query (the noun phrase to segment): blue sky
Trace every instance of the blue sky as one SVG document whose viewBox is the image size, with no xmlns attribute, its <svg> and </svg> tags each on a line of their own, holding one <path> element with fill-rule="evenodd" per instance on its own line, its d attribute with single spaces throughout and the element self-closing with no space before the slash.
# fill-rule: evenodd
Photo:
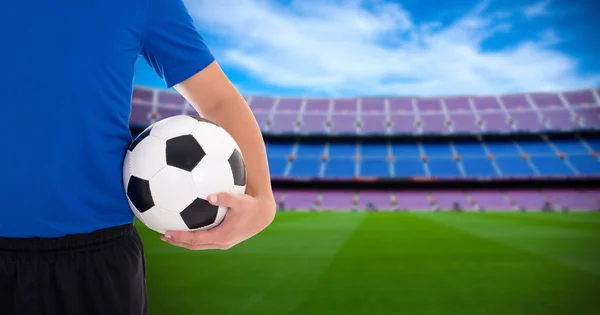
<svg viewBox="0 0 600 315">
<path fill-rule="evenodd" d="M 461 0 L 409 0 L 403 1 L 361 0 L 184 0 L 201 34 L 228 76 L 242 93 L 248 95 L 311 96 L 420 95 L 490 94 L 579 89 L 600 85 L 600 41 L 596 40 L 600 33 L 600 1 L 592 0 L 495 0 L 483 1 Z M 136 85 L 163 88 L 163 81 L 140 59 L 136 68 Z"/>
</svg>

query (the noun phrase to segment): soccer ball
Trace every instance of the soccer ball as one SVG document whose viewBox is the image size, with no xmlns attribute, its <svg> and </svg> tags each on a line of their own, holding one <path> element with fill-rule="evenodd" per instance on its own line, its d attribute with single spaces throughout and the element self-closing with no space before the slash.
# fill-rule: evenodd
<svg viewBox="0 0 600 315">
<path fill-rule="evenodd" d="M 131 210 L 139 220 L 151 229 L 162 234 L 168 230 L 181 231 L 207 230 L 219 225 L 225 216 L 227 207 L 211 205 L 207 200 L 207 196 L 213 193 L 226 192 L 244 195 L 246 187 L 246 171 L 243 157 L 237 144 L 228 132 L 219 126 L 203 118 L 184 115 L 178 115 L 163 119 L 151 125 L 135 138 L 126 152 L 123 165 L 123 183 Z"/>
</svg>

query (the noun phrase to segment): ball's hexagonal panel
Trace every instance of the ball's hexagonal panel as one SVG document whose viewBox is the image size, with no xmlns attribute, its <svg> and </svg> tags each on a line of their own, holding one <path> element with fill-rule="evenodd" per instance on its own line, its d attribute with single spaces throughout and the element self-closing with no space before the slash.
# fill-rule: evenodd
<svg viewBox="0 0 600 315">
<path fill-rule="evenodd" d="M 167 140 L 166 145 L 166 164 L 187 171 L 192 171 L 205 155 L 205 152 L 200 145 L 192 135 L 186 135 Z"/>
<path fill-rule="evenodd" d="M 202 122 L 211 124 L 216 125 L 215 123 L 207 119 L 203 118 L 199 116 L 189 116 L 194 119 L 198 122 Z"/>
<path fill-rule="evenodd" d="M 130 165 L 131 159 L 130 161 L 131 155 L 131 151 L 127 150 L 123 161 L 122 170 L 122 183 L 125 190 L 126 190 L 131 176 L 131 170 Z"/>
<path fill-rule="evenodd" d="M 150 135 L 151 132 L 154 126 L 153 124 L 149 126 L 144 130 L 135 138 L 129 146 L 128 149 L 129 151 L 133 151 L 140 142 Z"/>
<path fill-rule="evenodd" d="M 232 172 L 228 162 L 225 160 L 218 157 L 207 155 L 201 161 L 192 172 L 192 176 L 194 181 L 197 195 L 199 198 L 206 199 L 209 194 L 221 192 L 231 192 L 234 185 Z"/>
<path fill-rule="evenodd" d="M 149 136 L 139 143 L 131 153 L 130 162 L 130 170 L 132 175 L 144 179 L 148 180 L 162 168 L 166 166 L 166 158 L 165 154 L 166 144 L 164 140 L 151 136 Z"/>
<path fill-rule="evenodd" d="M 175 213 L 168 211 L 157 206 L 143 213 L 143 222 L 146 226 L 155 231 L 159 233 L 163 234 L 167 231 L 188 231 L 189 229 L 185 224 L 179 213 Z"/>
<path fill-rule="evenodd" d="M 163 119 L 155 123 L 153 128 L 150 133 L 153 136 L 157 137 L 166 141 L 167 140 L 184 135 L 189 135 L 193 131 L 199 121 L 189 116 L 185 115 L 178 115 Z"/>
<path fill-rule="evenodd" d="M 210 225 L 214 223 L 217 217 L 219 207 L 211 204 L 206 200 L 197 198 L 187 207 L 180 213 L 181 217 L 183 221 L 189 229 L 199 229 Z"/>
<path fill-rule="evenodd" d="M 154 203 L 149 183 L 149 181 L 135 176 L 132 176 L 129 181 L 127 188 L 127 195 L 129 199 L 136 209 L 141 213 L 143 213 L 153 207 Z"/>
<path fill-rule="evenodd" d="M 210 123 L 198 122 L 198 123 L 192 134 L 197 140 L 203 148 L 207 155 L 217 156 L 225 160 L 229 158 L 237 145 L 231 136 L 225 130 L 220 127 Z"/>
<path fill-rule="evenodd" d="M 197 196 L 194 186 L 194 181 L 190 172 L 169 166 L 167 166 L 160 170 L 150 181 L 150 187 L 154 203 L 161 208 L 171 212 L 178 213 L 191 203 Z"/>
<path fill-rule="evenodd" d="M 242 186 L 246 184 L 246 170 L 243 158 L 239 150 L 235 148 L 228 160 L 232 171 L 234 180 L 234 184 L 237 185 Z"/>
</svg>

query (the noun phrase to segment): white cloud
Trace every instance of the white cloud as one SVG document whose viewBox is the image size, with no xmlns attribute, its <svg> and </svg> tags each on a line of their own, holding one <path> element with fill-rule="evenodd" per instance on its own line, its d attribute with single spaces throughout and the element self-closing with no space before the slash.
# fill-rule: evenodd
<svg viewBox="0 0 600 315">
<path fill-rule="evenodd" d="M 548 15 L 549 13 L 548 8 L 549 4 L 550 6 L 551 0 L 542 0 L 537 2 L 523 8 L 523 13 L 527 18 L 531 18 L 541 16 Z"/>
<path fill-rule="evenodd" d="M 365 8 L 360 0 L 331 2 L 315 0 L 296 0 L 285 6 L 271 0 L 188 0 L 188 8 L 202 29 L 219 36 L 225 43 L 223 47 L 214 48 L 221 52 L 219 62 L 243 70 L 265 83 L 282 88 L 298 88 L 331 95 L 401 94 L 408 95 L 443 95 L 447 94 L 500 93 L 579 88 L 594 85 L 600 81 L 598 76 L 591 78 L 578 76 L 576 61 L 552 48 L 552 44 L 560 39 L 551 29 L 542 34 L 540 39 L 518 42 L 501 51 L 487 51 L 482 49 L 482 42 L 497 33 L 511 31 L 511 25 L 506 22 L 506 14 L 485 14 L 485 2 L 450 25 L 444 25 L 434 20 L 417 25 L 406 10 L 398 4 L 369 0 L 369 9 Z"/>
</svg>

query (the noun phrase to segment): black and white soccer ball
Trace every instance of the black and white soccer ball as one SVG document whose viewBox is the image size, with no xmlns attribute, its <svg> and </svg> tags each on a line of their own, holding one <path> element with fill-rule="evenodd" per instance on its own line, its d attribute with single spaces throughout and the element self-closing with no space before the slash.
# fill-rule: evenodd
<svg viewBox="0 0 600 315">
<path fill-rule="evenodd" d="M 169 230 L 178 231 L 189 231 L 210 229 L 220 224 L 225 216 L 227 208 L 214 206 L 206 200 L 211 193 L 227 192 L 244 195 L 246 187 L 246 170 L 242 154 L 238 145 L 228 132 L 219 126 L 205 119 L 199 117 L 180 115 L 160 120 L 148 127 L 134 139 L 126 152 L 123 167 L 123 182 L 131 210 L 139 220 L 152 230 L 163 233 Z"/>
</svg>

